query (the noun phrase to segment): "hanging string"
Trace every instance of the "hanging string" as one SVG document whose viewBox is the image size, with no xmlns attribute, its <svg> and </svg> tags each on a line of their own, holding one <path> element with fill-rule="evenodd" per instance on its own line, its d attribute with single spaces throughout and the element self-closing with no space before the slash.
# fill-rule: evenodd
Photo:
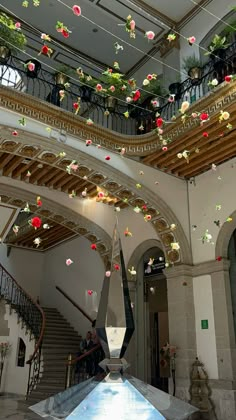
<svg viewBox="0 0 236 420">
<path fill-rule="evenodd" d="M 151 19 L 165 27 L 165 28 L 170 30 L 181 38 L 188 42 L 188 38 L 183 35 L 174 28 L 171 27 L 166 24 L 142 9 L 142 8 L 136 5 L 131 1 L 133 0 L 126 0 L 128 4 L 129 2 L 131 5 L 136 7 L 140 12 L 144 13 Z M 209 50 L 196 42 L 193 44 L 205 53 L 209 53 Z M 188 0 L 205 10 L 210 14 L 215 17 L 219 20 L 222 20 L 218 18 L 210 12 L 205 9 L 193 0 Z M 218 56 L 213 53 L 215 52 L 213 52 L 210 54 L 214 57 L 218 58 Z M 229 64 L 223 59 L 221 59 L 221 62 L 224 62 L 225 64 Z M 229 25 L 227 25 L 234 29 L 236 29 Z M 222 22 L 226 23 L 223 21 L 222 21 Z"/>
<path fill-rule="evenodd" d="M 205 11 L 207 13 L 213 17 L 218 21 L 220 21 L 226 25 L 228 27 L 234 30 L 235 32 L 235 27 L 234 27 L 227 22 L 220 18 L 210 11 L 193 0 L 188 0 L 192 3 L 196 5 L 201 9 Z"/>
<path fill-rule="evenodd" d="M 51 40 L 51 43 L 56 45 L 77 57 L 79 56 L 80 58 L 88 63 L 92 66 L 96 66 L 99 70 L 103 71 L 104 69 L 91 62 L 90 61 L 85 59 L 78 54 L 75 53 L 65 46 L 62 45 L 58 42 L 54 40 Z M 20 20 L 26 25 L 30 27 L 40 35 L 42 34 L 42 32 L 26 21 L 22 19 L 9 9 L 4 6 L 1 3 L 0 6 L 4 8 L 6 11 L 17 19 Z M 138 89 L 143 92 L 150 95 L 153 92 L 144 89 L 143 87 L 139 87 Z M 92 87 L 91 85 L 87 84 L 84 82 L 80 81 L 81 84 L 90 88 L 96 92 L 96 88 Z M 140 106 L 132 103 L 132 106 L 139 109 L 143 110 L 148 111 L 147 109 Z M 113 95 L 113 97 L 126 105 L 128 105 L 126 101 Z M 40 63 L 55 71 L 57 70 L 53 67 L 44 63 L 39 60 L 38 60 Z M 166 100 L 166 96 L 163 96 L 159 94 L 155 95 L 159 98 Z M 35 59 L 35 57 L 33 57 L 18 48 L 16 48 L 20 51 L 25 54 L 29 56 L 30 58 Z M 74 80 L 74 81 L 78 82 L 78 80 L 74 78 L 70 74 L 70 79 Z M 65 73 L 62 73 L 67 76 L 69 76 Z M 11 44 L 7 41 L 9 45 Z M 11 45 L 15 47 L 12 43 Z M 1 36 L 0 39 L 2 39 Z"/>
</svg>

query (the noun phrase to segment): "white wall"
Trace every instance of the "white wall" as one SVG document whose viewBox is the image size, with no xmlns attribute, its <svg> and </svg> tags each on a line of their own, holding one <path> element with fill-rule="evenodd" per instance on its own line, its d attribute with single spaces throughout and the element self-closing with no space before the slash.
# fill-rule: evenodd
<svg viewBox="0 0 236 420">
<path fill-rule="evenodd" d="M 214 222 L 215 221 L 220 220 L 222 224 L 227 223 L 226 220 L 236 209 L 235 179 L 236 175 L 236 168 L 235 159 L 218 166 L 216 171 L 211 170 L 201 175 L 196 178 L 196 186 L 189 184 L 190 219 L 191 225 L 197 225 L 195 232 L 192 228 L 191 236 L 193 253 L 193 260 L 195 264 L 206 261 L 215 260 L 215 245 L 220 229 Z M 201 238 L 206 230 L 208 229 L 213 238 L 214 245 L 207 243 L 203 244 Z M 216 210 L 216 205 L 222 205 L 221 210 Z"/>
<path fill-rule="evenodd" d="M 213 305 L 212 290 L 211 275 L 205 275 L 193 278 L 194 307 L 195 309 L 196 334 L 197 352 L 197 356 L 204 364 L 207 368 L 207 372 L 210 379 L 218 379 L 218 369 L 217 362 L 216 343 L 214 318 Z M 201 329 L 201 320 L 208 320 L 208 329 Z"/>
<path fill-rule="evenodd" d="M 18 322 L 18 316 L 13 310 L 10 315 L 9 309 L 9 305 L 6 305 L 6 314 L 4 318 L 8 323 L 9 332 L 9 336 L 0 336 L 0 342 L 9 342 L 11 346 L 10 352 L 5 361 L 2 380 L 0 389 L 2 392 L 11 393 L 22 395 L 26 395 L 29 369 L 29 365 L 26 365 L 26 362 L 33 353 L 34 349 L 35 342 L 34 340 L 30 341 L 30 333 L 26 334 L 24 329 L 22 327 L 21 322 Z M 26 348 L 25 367 L 17 367 L 17 356 L 19 340 L 20 338 L 25 342 Z"/>
<path fill-rule="evenodd" d="M 90 250 L 90 243 L 87 239 L 80 237 L 60 245 L 49 251 L 45 255 L 45 268 L 44 275 L 42 279 L 41 298 L 43 306 L 56 307 L 62 314 L 80 334 L 84 335 L 91 326 L 90 322 L 83 317 L 78 310 L 73 307 L 55 288 L 56 285 L 60 287 L 79 305 L 94 319 L 96 319 L 96 312 L 105 271 L 103 262 L 98 252 Z M 66 258 L 70 258 L 74 263 L 69 266 L 66 265 Z M 94 294 L 90 296 L 85 292 L 89 289 L 93 290 Z"/>
<path fill-rule="evenodd" d="M 0 262 L 3 266 L 13 277 L 26 292 L 27 292 L 36 300 L 39 295 L 40 297 L 40 285 L 41 279 L 43 275 L 44 265 L 44 257 L 43 253 L 16 248 L 12 247 L 9 257 L 7 257 L 7 246 L 3 244 L 0 244 Z"/>
</svg>

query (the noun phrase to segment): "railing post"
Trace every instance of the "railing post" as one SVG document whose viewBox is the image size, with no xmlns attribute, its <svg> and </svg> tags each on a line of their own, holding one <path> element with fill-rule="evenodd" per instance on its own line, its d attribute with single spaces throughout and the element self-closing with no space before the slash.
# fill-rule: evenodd
<svg viewBox="0 0 236 420">
<path fill-rule="evenodd" d="M 68 360 L 66 371 L 66 378 L 65 389 L 68 389 L 71 385 L 71 376 L 72 362 L 71 364 L 72 360 L 72 355 L 70 354 L 69 353 Z"/>
</svg>

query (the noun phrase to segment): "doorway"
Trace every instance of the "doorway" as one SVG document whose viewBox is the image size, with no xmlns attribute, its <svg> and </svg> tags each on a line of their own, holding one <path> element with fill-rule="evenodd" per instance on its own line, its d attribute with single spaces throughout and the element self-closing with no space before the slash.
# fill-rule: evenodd
<svg viewBox="0 0 236 420">
<path fill-rule="evenodd" d="M 144 297 L 144 303 L 147 312 L 146 317 L 147 321 L 145 334 L 147 342 L 147 350 L 146 354 L 148 359 L 147 364 L 149 383 L 155 387 L 168 393 L 169 366 L 163 366 L 161 362 L 160 351 L 162 347 L 166 345 L 169 341 L 168 311 L 167 288 L 167 283 L 166 278 L 163 272 L 165 265 L 164 255 L 162 250 L 158 248 L 147 250 L 143 257 L 144 268 L 143 273 Z"/>
</svg>

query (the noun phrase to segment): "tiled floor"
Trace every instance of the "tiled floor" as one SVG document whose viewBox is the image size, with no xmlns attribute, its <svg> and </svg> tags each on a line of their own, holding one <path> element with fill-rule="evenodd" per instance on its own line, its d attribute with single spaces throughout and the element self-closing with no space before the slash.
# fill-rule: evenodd
<svg viewBox="0 0 236 420">
<path fill-rule="evenodd" d="M 0 420 L 37 420 L 41 419 L 41 418 L 30 410 L 29 410 L 27 405 L 23 398 L 22 399 L 14 397 L 6 396 L 0 396 Z"/>
</svg>

